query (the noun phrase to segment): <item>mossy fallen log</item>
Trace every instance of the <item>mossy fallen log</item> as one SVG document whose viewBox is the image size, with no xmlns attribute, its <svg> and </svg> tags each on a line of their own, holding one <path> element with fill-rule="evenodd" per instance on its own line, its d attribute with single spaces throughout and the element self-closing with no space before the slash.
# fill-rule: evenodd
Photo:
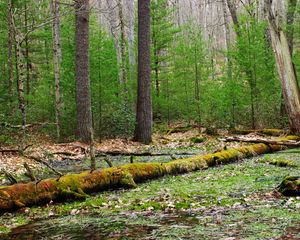
<svg viewBox="0 0 300 240">
<path fill-rule="evenodd" d="M 71 199 L 83 199 L 87 197 L 89 193 L 98 192 L 108 189 L 119 188 L 130 188 L 135 187 L 137 183 L 152 179 L 158 178 L 165 175 L 173 175 L 185 173 L 208 168 L 221 164 L 227 164 L 245 158 L 280 150 L 283 148 L 278 145 L 254 144 L 254 145 L 242 147 L 234 149 L 226 150 L 211 154 L 176 160 L 166 163 L 137 163 L 129 164 L 118 167 L 107 168 L 92 172 L 88 171 L 77 174 L 68 174 L 58 178 L 47 179 L 37 182 L 32 182 L 24 184 L 17 184 L 9 186 L 4 186 L 0 187 L 0 212 L 10 211 L 19 208 L 48 203 L 52 201 L 56 202 Z M 288 137 L 287 140 L 297 139 L 297 137 Z"/>
<path fill-rule="evenodd" d="M 281 184 L 280 184 L 278 188 L 279 192 L 280 192 L 285 196 L 300 196 L 300 177 L 298 176 L 288 176 L 286 177 L 285 177 Z"/>
<path fill-rule="evenodd" d="M 243 135 L 253 133 L 257 133 L 270 136 L 279 136 L 284 135 L 288 133 L 288 131 L 280 129 L 266 129 L 250 130 L 234 129 L 231 132 L 234 134 L 241 134 Z"/>
<path fill-rule="evenodd" d="M 219 140 L 226 142 L 241 142 L 256 143 L 260 143 L 278 145 L 284 145 L 292 147 L 300 147 L 300 141 L 290 140 L 281 140 L 275 139 L 277 140 L 272 139 L 258 138 L 249 138 L 233 136 L 229 136 Z"/>
</svg>

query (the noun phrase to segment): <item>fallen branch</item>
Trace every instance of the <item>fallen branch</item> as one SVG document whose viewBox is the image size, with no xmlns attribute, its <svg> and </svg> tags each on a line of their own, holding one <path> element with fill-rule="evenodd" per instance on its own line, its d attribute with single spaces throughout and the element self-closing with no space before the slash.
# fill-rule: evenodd
<svg viewBox="0 0 300 240">
<path fill-rule="evenodd" d="M 260 143 L 235 149 L 226 150 L 212 154 L 208 154 L 203 156 L 197 156 L 184 159 L 180 159 L 166 163 L 159 163 L 155 162 L 149 163 L 134 163 L 116 167 L 102 169 L 98 171 L 87 171 L 77 174 L 67 174 L 57 179 L 55 178 L 46 179 L 38 182 L 32 182 L 25 184 L 17 184 L 6 187 L 0 187 L 0 212 L 3 212 L 27 206 L 38 205 L 48 203 L 51 201 L 65 201 L 68 199 L 83 199 L 87 197 L 89 193 L 98 192 L 103 190 L 123 187 L 128 188 L 136 187 L 136 183 L 142 182 L 147 180 L 161 177 L 167 175 L 175 175 L 209 168 L 221 164 L 226 164 L 231 163 L 243 158 L 253 157 L 258 155 L 281 150 L 283 146 L 277 145 L 268 145 Z M 292 136 L 283 140 L 299 140 L 299 137 L 293 137 Z"/>
<path fill-rule="evenodd" d="M 96 151 L 96 155 L 97 157 L 101 156 L 105 156 L 109 155 L 114 156 L 162 156 L 179 155 L 195 155 L 195 153 L 184 152 L 182 153 L 163 153 L 145 152 L 131 152 L 113 151 Z"/>
<path fill-rule="evenodd" d="M 108 157 L 105 157 L 104 160 L 108 165 L 109 167 L 113 167 L 113 165 L 111 161 Z"/>
<path fill-rule="evenodd" d="M 29 165 L 25 162 L 24 165 L 25 170 L 26 168 L 25 177 L 26 175 L 29 179 L 30 178 L 31 181 L 36 181 L 36 178 L 34 174 Z"/>
<path fill-rule="evenodd" d="M 228 137 L 220 139 L 221 141 L 228 142 L 233 142 L 235 141 L 240 142 L 259 143 L 269 144 L 276 145 L 281 145 L 293 147 L 297 147 L 300 146 L 300 141 L 290 140 L 279 140 L 260 138 L 247 138 L 243 137 L 231 136 L 232 137 Z"/>
<path fill-rule="evenodd" d="M 30 147 L 34 145 L 32 144 L 30 144 L 22 148 L 14 149 L 0 149 L 0 153 L 17 153 L 21 154 Z"/>
<path fill-rule="evenodd" d="M 279 129 L 267 129 L 251 130 L 245 130 L 237 129 L 233 129 L 231 132 L 234 134 L 239 134 L 246 135 L 244 134 L 256 133 L 271 136 L 278 136 L 285 135 L 289 132 L 288 131 Z"/>
<path fill-rule="evenodd" d="M 12 184 L 17 184 L 18 182 L 14 176 L 12 175 L 14 174 L 12 174 L 7 171 L 3 169 L 1 171 L 4 175 L 7 180 Z"/>
<path fill-rule="evenodd" d="M 14 125 L 6 122 L 2 122 L 1 124 L 0 122 L 0 125 L 7 128 L 17 129 L 21 129 L 25 126 L 21 125 Z M 25 128 L 28 128 L 38 126 L 53 125 L 57 124 L 56 123 L 52 123 L 46 122 L 44 123 L 37 123 L 27 124 L 26 123 Z"/>
<path fill-rule="evenodd" d="M 54 168 L 48 163 L 40 158 L 34 156 L 24 155 L 23 156 L 29 159 L 33 160 L 46 166 L 56 174 L 60 176 L 60 177 L 64 175 L 63 174 Z"/>
<path fill-rule="evenodd" d="M 63 152 L 53 152 L 50 154 L 54 155 L 58 155 L 73 156 L 78 156 L 78 154 L 70 152 L 66 152 L 62 151 Z"/>
</svg>

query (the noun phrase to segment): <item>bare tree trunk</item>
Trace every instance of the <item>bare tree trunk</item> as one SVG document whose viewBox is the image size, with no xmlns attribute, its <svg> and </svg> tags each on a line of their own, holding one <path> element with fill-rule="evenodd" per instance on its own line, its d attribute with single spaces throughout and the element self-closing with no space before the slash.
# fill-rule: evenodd
<svg viewBox="0 0 300 240">
<path fill-rule="evenodd" d="M 13 71 L 14 66 L 13 65 L 13 46 L 14 38 L 13 19 L 13 2 L 12 0 L 8 0 L 8 89 L 9 99 L 9 103 L 11 106 L 13 99 L 13 80 L 14 76 Z"/>
<path fill-rule="evenodd" d="M 24 25 L 25 33 L 26 33 L 24 41 L 25 43 L 25 54 L 26 68 L 26 95 L 28 96 L 30 93 L 30 68 L 29 51 L 29 41 L 27 31 L 28 33 L 28 10 L 27 5 L 25 0 L 24 7 Z M 28 104 L 28 98 L 27 100 L 27 106 Z"/>
<path fill-rule="evenodd" d="M 134 49 L 134 33 L 135 15 L 135 1 L 133 0 L 126 0 L 126 4 L 128 9 L 128 47 L 129 63 L 131 67 L 131 77 L 134 70 L 132 68 L 136 63 Z"/>
<path fill-rule="evenodd" d="M 14 32 L 15 40 L 16 59 L 16 63 L 18 75 L 17 88 L 18 96 L 19 108 L 21 113 L 22 123 L 22 128 L 25 129 L 26 127 L 26 107 L 25 98 L 24 87 L 24 83 L 26 79 L 26 62 L 25 58 L 23 54 L 22 43 L 24 41 L 24 37 L 22 33 L 17 29 L 15 22 L 15 17 L 16 16 L 12 15 L 12 23 Z"/>
<path fill-rule="evenodd" d="M 135 140 L 143 143 L 148 144 L 152 141 L 152 114 L 151 91 L 151 71 L 150 48 L 150 0 L 138 0 L 138 86 L 137 109 L 137 123 L 135 131 Z"/>
<path fill-rule="evenodd" d="M 240 25 L 237 17 L 237 10 L 235 4 L 231 1 L 233 0 L 227 0 L 227 5 L 231 15 L 233 23 L 236 28 L 236 30 L 238 30 Z M 239 31 L 235 31 L 237 35 L 239 35 Z"/>
<path fill-rule="evenodd" d="M 75 63 L 76 85 L 76 96 L 77 118 L 77 135 L 83 142 L 90 143 L 92 139 L 92 130 L 93 132 L 92 123 L 91 100 L 90 88 L 89 69 L 89 10 L 89 0 L 76 0 L 75 3 L 75 28 L 76 28 L 75 32 L 76 58 Z"/>
<path fill-rule="evenodd" d="M 118 67 L 119 79 L 119 83 L 121 87 L 122 85 L 123 80 L 122 65 L 122 60 L 121 45 L 120 41 L 121 39 L 119 29 L 120 22 L 119 21 L 119 15 L 120 13 L 118 11 L 120 3 L 118 1 L 116 4 L 114 0 L 106 0 L 106 4 L 108 9 L 108 19 L 110 31 L 113 38 L 117 56 L 117 61 L 119 68 Z"/>
<path fill-rule="evenodd" d="M 228 20 L 227 4 L 226 0 L 222 0 L 223 15 L 224 19 L 225 39 L 225 44 L 227 51 L 228 52 L 229 51 L 231 46 L 230 27 Z M 232 85 L 231 87 L 230 85 L 230 92 L 231 92 L 230 96 L 232 100 L 231 104 L 232 108 L 231 109 L 231 120 L 230 127 L 234 128 L 235 126 L 235 92 Z M 229 82 L 232 83 L 232 61 L 229 55 L 227 52 L 227 54 L 226 58 L 227 64 L 227 77 Z"/>
<path fill-rule="evenodd" d="M 265 10 L 266 10 L 271 37 L 272 45 L 275 55 L 277 68 L 281 82 L 282 86 L 282 90 L 285 102 L 287 113 L 289 118 L 290 130 L 295 133 L 300 133 L 300 96 L 299 87 L 298 83 L 295 69 L 292 60 L 292 55 L 291 53 L 288 39 L 284 31 L 276 22 L 272 9 L 272 0 L 265 0 Z"/>
<path fill-rule="evenodd" d="M 198 48 L 197 43 L 196 43 L 194 55 L 194 59 L 195 73 L 195 100 L 197 108 L 197 116 L 198 126 L 200 130 L 201 118 L 200 99 L 200 73 L 198 63 Z"/>
<path fill-rule="evenodd" d="M 60 39 L 60 4 L 58 0 L 51 0 L 51 8 L 53 19 L 52 25 L 53 45 L 53 56 L 54 66 L 55 88 L 55 103 L 56 135 L 57 139 L 59 142 L 61 136 L 60 131 L 61 108 L 60 82 L 60 70 L 62 57 Z"/>
<path fill-rule="evenodd" d="M 287 34 L 288 42 L 291 54 L 293 55 L 293 49 L 294 31 L 294 26 L 295 12 L 297 4 L 297 0 L 288 0 L 287 19 Z"/>
<path fill-rule="evenodd" d="M 128 102 L 128 96 L 127 81 L 127 77 L 126 58 L 126 49 L 125 30 L 125 24 L 124 20 L 123 7 L 122 0 L 118 0 L 118 11 L 120 23 L 120 40 L 121 60 L 120 78 L 121 90 L 121 94 L 124 105 L 127 106 Z"/>
</svg>

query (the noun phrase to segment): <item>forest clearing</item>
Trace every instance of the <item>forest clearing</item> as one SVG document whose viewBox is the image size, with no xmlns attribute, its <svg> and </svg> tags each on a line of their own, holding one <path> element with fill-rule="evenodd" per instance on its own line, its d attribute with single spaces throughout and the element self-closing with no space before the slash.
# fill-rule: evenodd
<svg viewBox="0 0 300 240">
<path fill-rule="evenodd" d="M 300 63 L 300 2 L 296 0 L 62 0 L 0 0 L 0 239 L 148 239 L 273 239 L 300 239 L 300 90 L 299 85 Z"/>
</svg>

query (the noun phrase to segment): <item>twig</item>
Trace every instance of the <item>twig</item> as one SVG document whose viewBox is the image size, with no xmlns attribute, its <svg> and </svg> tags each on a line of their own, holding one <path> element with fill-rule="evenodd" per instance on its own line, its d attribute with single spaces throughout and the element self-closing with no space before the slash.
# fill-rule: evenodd
<svg viewBox="0 0 300 240">
<path fill-rule="evenodd" d="M 36 178 L 34 174 L 29 165 L 25 162 L 24 165 L 24 167 L 26 170 L 25 176 L 29 177 L 31 180 L 32 181 L 36 181 Z"/>
<path fill-rule="evenodd" d="M 55 173 L 61 177 L 62 175 L 63 177 L 63 174 L 51 166 L 50 164 L 43 160 L 37 157 L 33 156 L 32 156 L 25 155 L 23 156 L 27 158 L 43 164 L 53 171 Z"/>
<path fill-rule="evenodd" d="M 3 169 L 1 171 L 5 176 L 7 179 L 11 184 L 15 184 L 18 183 L 18 182 L 14 176 L 12 176 L 14 175 L 10 173 Z"/>
</svg>

